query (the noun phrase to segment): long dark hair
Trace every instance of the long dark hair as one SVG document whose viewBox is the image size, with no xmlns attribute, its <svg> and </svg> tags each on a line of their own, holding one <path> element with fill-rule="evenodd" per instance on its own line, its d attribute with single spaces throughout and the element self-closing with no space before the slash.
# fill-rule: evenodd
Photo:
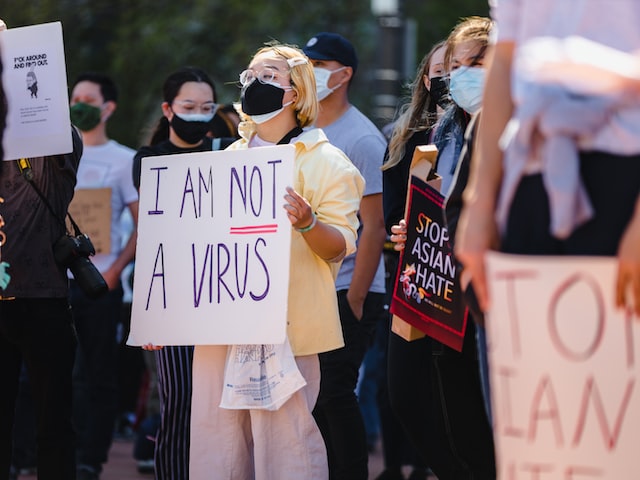
<svg viewBox="0 0 640 480">
<path fill-rule="evenodd" d="M 216 98 L 216 91 L 214 83 L 208 75 L 202 69 L 195 67 L 184 67 L 179 70 L 169 75 L 163 85 L 163 100 L 171 105 L 178 94 L 182 85 L 188 82 L 202 82 L 206 83 L 212 88 L 214 101 Z M 162 115 L 155 129 L 150 142 L 151 145 L 155 145 L 169 138 L 169 122 L 167 118 Z"/>
<path fill-rule="evenodd" d="M 443 40 L 434 45 L 428 53 L 423 57 L 414 79 L 410 85 L 411 89 L 411 97 L 409 102 L 401 107 L 401 113 L 395 122 L 392 135 L 389 144 L 389 151 L 388 158 L 381 170 L 386 170 L 400 163 L 404 155 L 407 141 L 415 132 L 431 129 L 435 124 L 437 120 L 436 108 L 429 91 L 424 84 L 424 76 L 428 76 L 434 53 L 447 45 Z"/>
</svg>

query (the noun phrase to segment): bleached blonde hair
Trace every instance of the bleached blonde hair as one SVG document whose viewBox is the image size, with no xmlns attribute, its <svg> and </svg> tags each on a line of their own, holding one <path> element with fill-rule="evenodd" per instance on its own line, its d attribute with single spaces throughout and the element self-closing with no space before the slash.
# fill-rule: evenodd
<svg viewBox="0 0 640 480">
<path fill-rule="evenodd" d="M 254 54 L 254 58 L 259 55 L 269 53 L 277 58 L 281 58 L 288 63 L 292 88 L 297 93 L 297 97 L 293 105 L 296 113 L 297 124 L 302 128 L 313 125 L 317 118 L 319 107 L 316 88 L 315 76 L 312 64 L 302 50 L 294 45 L 283 44 L 275 42 L 269 42 L 262 47 Z M 244 121 L 251 122 L 250 117 L 243 114 L 242 117 Z"/>
</svg>

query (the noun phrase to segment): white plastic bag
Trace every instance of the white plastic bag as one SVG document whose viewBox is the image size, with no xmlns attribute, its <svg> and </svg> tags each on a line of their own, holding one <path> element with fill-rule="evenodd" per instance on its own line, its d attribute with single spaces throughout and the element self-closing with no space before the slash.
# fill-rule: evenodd
<svg viewBox="0 0 640 480">
<path fill-rule="evenodd" d="M 298 369 L 287 337 L 283 344 L 255 345 L 233 345 L 229 347 L 225 367 L 224 384 L 220 407 L 227 409 L 250 409 L 277 410 L 298 390 L 307 384 Z"/>
</svg>

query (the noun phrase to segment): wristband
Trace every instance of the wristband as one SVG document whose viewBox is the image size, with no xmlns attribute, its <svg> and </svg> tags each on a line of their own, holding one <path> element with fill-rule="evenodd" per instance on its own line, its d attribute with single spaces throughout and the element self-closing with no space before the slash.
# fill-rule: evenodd
<svg viewBox="0 0 640 480">
<path fill-rule="evenodd" d="M 314 228 L 317 222 L 317 218 L 315 214 L 315 213 L 312 212 L 312 219 L 311 223 L 307 226 L 302 228 L 298 228 L 294 227 L 295 230 L 300 233 L 305 233 L 309 231 Z"/>
</svg>

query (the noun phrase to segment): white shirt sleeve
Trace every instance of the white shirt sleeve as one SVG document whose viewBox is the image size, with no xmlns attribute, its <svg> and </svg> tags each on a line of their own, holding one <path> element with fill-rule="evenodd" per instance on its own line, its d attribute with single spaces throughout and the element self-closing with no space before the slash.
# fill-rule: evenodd
<svg viewBox="0 0 640 480">
<path fill-rule="evenodd" d="M 515 41 L 520 30 L 522 17 L 522 3 L 527 0 L 489 0 L 489 4 L 491 11 L 491 17 L 496 23 L 497 38 L 495 36 L 495 42 L 508 41 Z"/>
</svg>

